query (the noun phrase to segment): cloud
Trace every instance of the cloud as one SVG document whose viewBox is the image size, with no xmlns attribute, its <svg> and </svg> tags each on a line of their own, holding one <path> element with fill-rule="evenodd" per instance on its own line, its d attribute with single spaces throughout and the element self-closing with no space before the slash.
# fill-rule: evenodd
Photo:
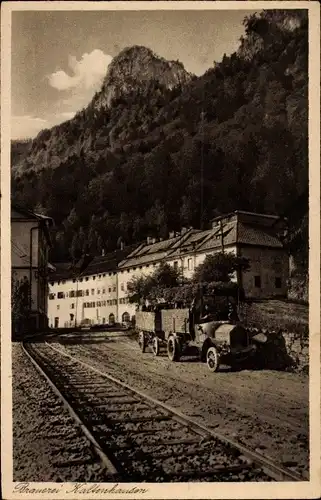
<svg viewBox="0 0 321 500">
<path fill-rule="evenodd" d="M 37 117 L 33 117 L 29 115 L 23 115 L 21 116 L 12 116 L 11 121 L 11 138 L 16 139 L 33 138 L 42 130 L 46 128 L 50 125 L 47 120 Z"/>
<path fill-rule="evenodd" d="M 112 60 L 112 56 L 106 54 L 98 48 L 89 53 L 83 54 L 79 60 L 74 56 L 69 56 L 68 60 L 69 74 L 60 69 L 49 75 L 48 79 L 50 86 L 60 91 L 70 92 L 70 96 L 63 101 L 74 111 L 78 111 L 81 106 L 88 104 L 94 94 L 100 87 L 107 70 L 108 66 Z"/>
<path fill-rule="evenodd" d="M 58 90 L 68 90 L 77 87 L 82 86 L 87 89 L 94 87 L 99 83 L 100 84 L 106 72 L 108 66 L 112 60 L 111 56 L 98 49 L 96 49 L 89 53 L 83 54 L 79 62 L 75 56 L 69 56 L 68 61 L 68 65 L 73 74 L 69 75 L 65 71 L 59 70 L 48 76 L 49 82 L 50 85 Z"/>
</svg>

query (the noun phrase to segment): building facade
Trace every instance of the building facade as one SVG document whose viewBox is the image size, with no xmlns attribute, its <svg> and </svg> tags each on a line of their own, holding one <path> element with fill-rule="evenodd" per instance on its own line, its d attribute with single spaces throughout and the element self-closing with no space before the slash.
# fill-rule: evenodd
<svg viewBox="0 0 321 500">
<path fill-rule="evenodd" d="M 229 252 L 249 259 L 250 267 L 248 271 L 236 274 L 232 277 L 244 290 L 246 298 L 268 298 L 287 295 L 287 283 L 289 272 L 289 258 L 278 235 L 282 232 L 282 222 L 280 217 L 239 211 L 212 220 L 212 228 L 204 231 L 192 229 L 183 229 L 180 234 L 171 234 L 167 240 L 156 241 L 149 238 L 146 243 L 101 257 L 96 257 L 78 279 L 67 274 L 64 278 L 57 276 L 51 282 L 48 308 L 51 326 L 72 326 L 87 321 L 92 324 L 119 323 L 132 319 L 135 314 L 136 306 L 129 303 L 127 296 L 128 284 L 134 277 L 151 275 L 159 265 L 166 262 L 177 269 L 183 278 L 191 278 L 196 268 L 205 260 L 206 256 L 219 252 Z"/>
<path fill-rule="evenodd" d="M 16 206 L 11 206 L 11 267 L 14 280 L 27 282 L 29 287 L 29 306 L 31 318 L 30 328 L 45 328 L 48 321 L 47 317 L 48 295 L 48 269 L 50 265 L 48 261 L 48 254 L 51 246 L 50 231 L 50 227 L 53 223 L 51 218 L 38 214 L 32 212 Z"/>
</svg>

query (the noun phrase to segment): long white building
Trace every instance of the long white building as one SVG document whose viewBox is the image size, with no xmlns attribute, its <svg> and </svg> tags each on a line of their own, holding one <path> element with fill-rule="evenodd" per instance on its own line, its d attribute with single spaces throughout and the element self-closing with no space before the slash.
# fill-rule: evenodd
<svg viewBox="0 0 321 500">
<path fill-rule="evenodd" d="M 212 223 L 212 228 L 204 231 L 192 229 L 183 229 L 179 235 L 171 234 L 168 240 L 158 241 L 148 239 L 145 243 L 111 253 L 105 256 L 95 258 L 79 276 L 66 268 L 52 276 L 48 304 L 49 325 L 53 327 L 62 327 L 75 326 L 86 321 L 93 324 L 119 323 L 132 318 L 135 314 L 135 305 L 128 302 L 127 293 L 127 286 L 134 276 L 151 274 L 160 263 L 166 262 L 180 270 L 183 277 L 191 278 L 198 265 L 202 263 L 207 255 L 222 251 L 249 258 L 250 270 L 234 277 L 244 289 L 246 297 L 252 298 L 268 298 L 287 295 L 287 283 L 289 272 L 289 258 L 277 235 L 282 225 L 280 217 L 240 211 L 214 219 Z"/>
</svg>

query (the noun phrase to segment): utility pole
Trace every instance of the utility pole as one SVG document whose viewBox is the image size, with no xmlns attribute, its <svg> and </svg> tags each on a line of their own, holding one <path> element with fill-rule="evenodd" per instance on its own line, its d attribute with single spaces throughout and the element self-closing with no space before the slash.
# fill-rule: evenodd
<svg viewBox="0 0 321 500">
<path fill-rule="evenodd" d="M 221 248 L 223 255 L 224 253 L 224 241 L 223 224 L 221 219 L 220 222 L 220 228 L 221 244 Z"/>
<path fill-rule="evenodd" d="M 75 327 L 77 327 L 77 317 L 78 301 L 78 276 L 76 279 L 76 301 L 75 318 Z"/>
<path fill-rule="evenodd" d="M 202 134 L 201 153 L 201 210 L 200 225 L 201 230 L 203 230 L 203 226 L 204 206 L 204 121 L 205 115 L 204 110 L 202 110 L 201 115 L 201 130 Z"/>
</svg>

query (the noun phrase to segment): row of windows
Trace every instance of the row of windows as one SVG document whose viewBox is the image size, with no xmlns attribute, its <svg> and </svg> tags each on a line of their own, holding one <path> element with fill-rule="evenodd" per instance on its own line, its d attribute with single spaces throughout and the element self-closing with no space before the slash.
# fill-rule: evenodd
<svg viewBox="0 0 321 500">
<path fill-rule="evenodd" d="M 117 299 L 112 299 L 110 300 L 86 302 L 85 302 L 83 306 L 85 308 L 110 306 L 117 305 Z M 128 304 L 129 300 L 127 298 L 123 298 L 118 300 L 119 304 Z M 70 309 L 75 309 L 75 303 L 70 304 Z M 59 310 L 61 306 L 57 305 L 57 310 Z"/>
<path fill-rule="evenodd" d="M 96 294 L 95 293 L 95 289 L 90 289 L 92 290 L 86 289 L 88 290 L 77 290 L 79 291 L 72 290 L 68 292 L 59 292 L 57 293 L 57 297 L 58 299 L 67 298 L 82 297 L 92 295 Z M 106 294 L 106 288 L 102 288 L 104 289 L 97 289 L 96 292 L 98 295 L 102 294 L 102 295 Z M 108 293 L 115 292 L 116 292 L 116 286 L 113 286 L 108 288 Z M 50 293 L 49 295 L 49 299 L 52 300 L 56 298 L 56 294 L 54 293 Z M 121 290 L 124 291 L 125 287 L 123 283 L 121 286 Z"/>
</svg>

